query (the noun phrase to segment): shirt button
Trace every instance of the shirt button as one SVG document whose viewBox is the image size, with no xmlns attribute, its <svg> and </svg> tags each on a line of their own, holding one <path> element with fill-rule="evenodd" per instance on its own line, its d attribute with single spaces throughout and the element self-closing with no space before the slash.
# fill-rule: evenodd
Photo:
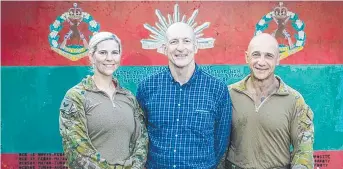
<svg viewBox="0 0 343 169">
<path fill-rule="evenodd" d="M 182 89 L 179 90 L 182 91 Z"/>
<path fill-rule="evenodd" d="M 177 105 L 180 107 L 180 104 Z"/>
<path fill-rule="evenodd" d="M 177 135 L 176 133 L 175 137 L 179 136 Z"/>
<path fill-rule="evenodd" d="M 176 121 L 179 121 L 179 119 L 176 119 Z"/>
<path fill-rule="evenodd" d="M 176 150 L 173 151 L 176 152 Z"/>
<path fill-rule="evenodd" d="M 176 168 L 176 165 L 173 165 L 173 168 Z"/>
</svg>

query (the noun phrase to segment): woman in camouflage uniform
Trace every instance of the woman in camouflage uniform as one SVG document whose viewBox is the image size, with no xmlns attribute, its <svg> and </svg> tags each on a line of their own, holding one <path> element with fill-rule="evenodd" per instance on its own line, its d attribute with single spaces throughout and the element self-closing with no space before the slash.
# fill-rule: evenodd
<svg viewBox="0 0 343 169">
<path fill-rule="evenodd" d="M 113 75 L 114 71 L 119 67 L 122 53 L 121 43 L 119 38 L 115 35 L 109 32 L 101 32 L 94 35 L 91 39 L 89 45 L 89 57 L 94 74 L 86 76 L 80 83 L 68 90 L 62 102 L 60 109 L 60 133 L 62 137 L 64 153 L 67 159 L 67 166 L 71 168 L 112 169 L 125 169 L 129 168 L 139 169 L 143 168 L 146 161 L 148 140 L 147 131 L 144 122 L 144 116 L 138 104 L 134 95 L 129 91 L 121 87 L 117 79 Z"/>
</svg>

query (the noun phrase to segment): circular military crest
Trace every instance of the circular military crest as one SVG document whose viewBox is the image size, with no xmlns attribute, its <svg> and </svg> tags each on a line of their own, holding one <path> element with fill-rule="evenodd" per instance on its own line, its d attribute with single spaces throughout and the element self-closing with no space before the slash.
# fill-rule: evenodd
<svg viewBox="0 0 343 169">
<path fill-rule="evenodd" d="M 77 3 L 73 3 L 73 8 L 70 8 L 68 12 L 66 12 L 59 16 L 57 18 L 49 27 L 50 31 L 48 38 L 51 49 L 61 55 L 73 61 L 78 60 L 87 55 L 88 48 L 88 44 L 87 39 L 83 33 L 77 27 L 83 22 L 88 25 L 88 30 L 92 33 L 88 38 L 90 40 L 91 36 L 98 32 L 100 28 L 100 26 L 93 18 L 90 14 L 82 11 L 82 9 L 77 7 Z M 70 25 L 68 33 L 64 35 L 64 40 L 60 43 L 58 42 L 60 37 L 59 33 L 63 28 L 63 23 L 66 22 Z"/>
<path fill-rule="evenodd" d="M 270 12 L 264 16 L 262 18 L 256 25 L 255 30 L 255 35 L 257 35 L 263 32 L 267 29 L 269 25 L 272 20 L 277 24 L 277 29 L 273 31 L 272 35 L 277 38 L 281 37 L 285 38 L 288 42 L 288 44 L 279 44 L 280 55 L 281 59 L 283 59 L 297 52 L 302 50 L 304 47 L 306 39 L 306 35 L 304 31 L 305 26 L 304 22 L 300 20 L 297 14 L 290 11 L 285 7 L 284 7 L 282 2 L 280 2 L 278 7 L 275 7 L 273 11 Z M 294 42 L 293 44 L 290 33 L 286 30 L 286 24 L 290 19 L 292 26 L 292 28 L 297 32 L 294 36 L 296 40 L 295 44 Z"/>
</svg>

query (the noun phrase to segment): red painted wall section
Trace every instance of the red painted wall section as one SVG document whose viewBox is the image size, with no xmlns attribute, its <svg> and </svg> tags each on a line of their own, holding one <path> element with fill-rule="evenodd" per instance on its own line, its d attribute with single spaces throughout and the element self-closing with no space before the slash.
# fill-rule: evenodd
<svg viewBox="0 0 343 169">
<path fill-rule="evenodd" d="M 1 56 L 2 66 L 24 66 L 83 65 L 89 65 L 87 56 L 78 61 L 71 61 L 51 50 L 48 41 L 49 25 L 53 23 L 57 17 L 72 7 L 73 2 L 54 2 L 1 2 L 1 34 Z M 210 28 L 204 31 L 205 37 L 212 37 L 216 39 L 214 48 L 206 50 L 200 50 L 196 57 L 198 64 L 245 64 L 244 53 L 250 40 L 254 34 L 256 23 L 266 14 L 279 4 L 276 2 L 179 2 L 181 14 L 186 14 L 187 18 L 191 15 L 195 8 L 200 10 L 196 19 L 197 23 L 211 22 Z M 160 9 L 164 16 L 173 13 L 174 2 L 141 2 L 137 1 L 127 2 L 78 2 L 79 7 L 93 16 L 100 25 L 100 31 L 108 31 L 116 33 L 123 40 L 123 65 L 162 65 L 167 63 L 167 59 L 153 50 L 142 50 L 140 40 L 148 37 L 150 33 L 143 26 L 144 22 L 154 25 L 157 20 L 154 9 Z M 299 15 L 299 19 L 305 22 L 306 43 L 303 50 L 290 56 L 282 61 L 283 64 L 343 64 L 343 2 L 287 2 L 283 4 L 291 11 Z M 68 31 L 66 24 L 60 33 L 61 40 Z M 277 27 L 273 21 L 266 32 L 271 32 Z M 87 34 L 87 25 L 80 24 L 80 30 Z M 293 36 L 295 32 L 288 22 L 287 29 Z"/>
</svg>

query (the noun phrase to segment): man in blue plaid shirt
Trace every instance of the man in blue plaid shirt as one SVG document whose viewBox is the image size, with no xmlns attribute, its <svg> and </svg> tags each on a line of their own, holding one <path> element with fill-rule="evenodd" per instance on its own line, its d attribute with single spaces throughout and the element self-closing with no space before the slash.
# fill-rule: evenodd
<svg viewBox="0 0 343 169">
<path fill-rule="evenodd" d="M 178 22 L 169 26 L 166 32 L 166 37 L 167 41 L 164 45 L 164 53 L 168 58 L 169 61 L 168 68 L 142 81 L 138 88 L 137 95 L 137 99 L 147 118 L 147 125 L 150 142 L 146 169 L 167 169 L 171 168 L 186 169 L 209 169 L 216 168 L 226 149 L 230 135 L 231 127 L 231 102 L 227 86 L 212 76 L 206 73 L 198 67 L 194 60 L 194 56 L 198 49 L 196 36 L 192 27 L 185 23 Z"/>
</svg>

